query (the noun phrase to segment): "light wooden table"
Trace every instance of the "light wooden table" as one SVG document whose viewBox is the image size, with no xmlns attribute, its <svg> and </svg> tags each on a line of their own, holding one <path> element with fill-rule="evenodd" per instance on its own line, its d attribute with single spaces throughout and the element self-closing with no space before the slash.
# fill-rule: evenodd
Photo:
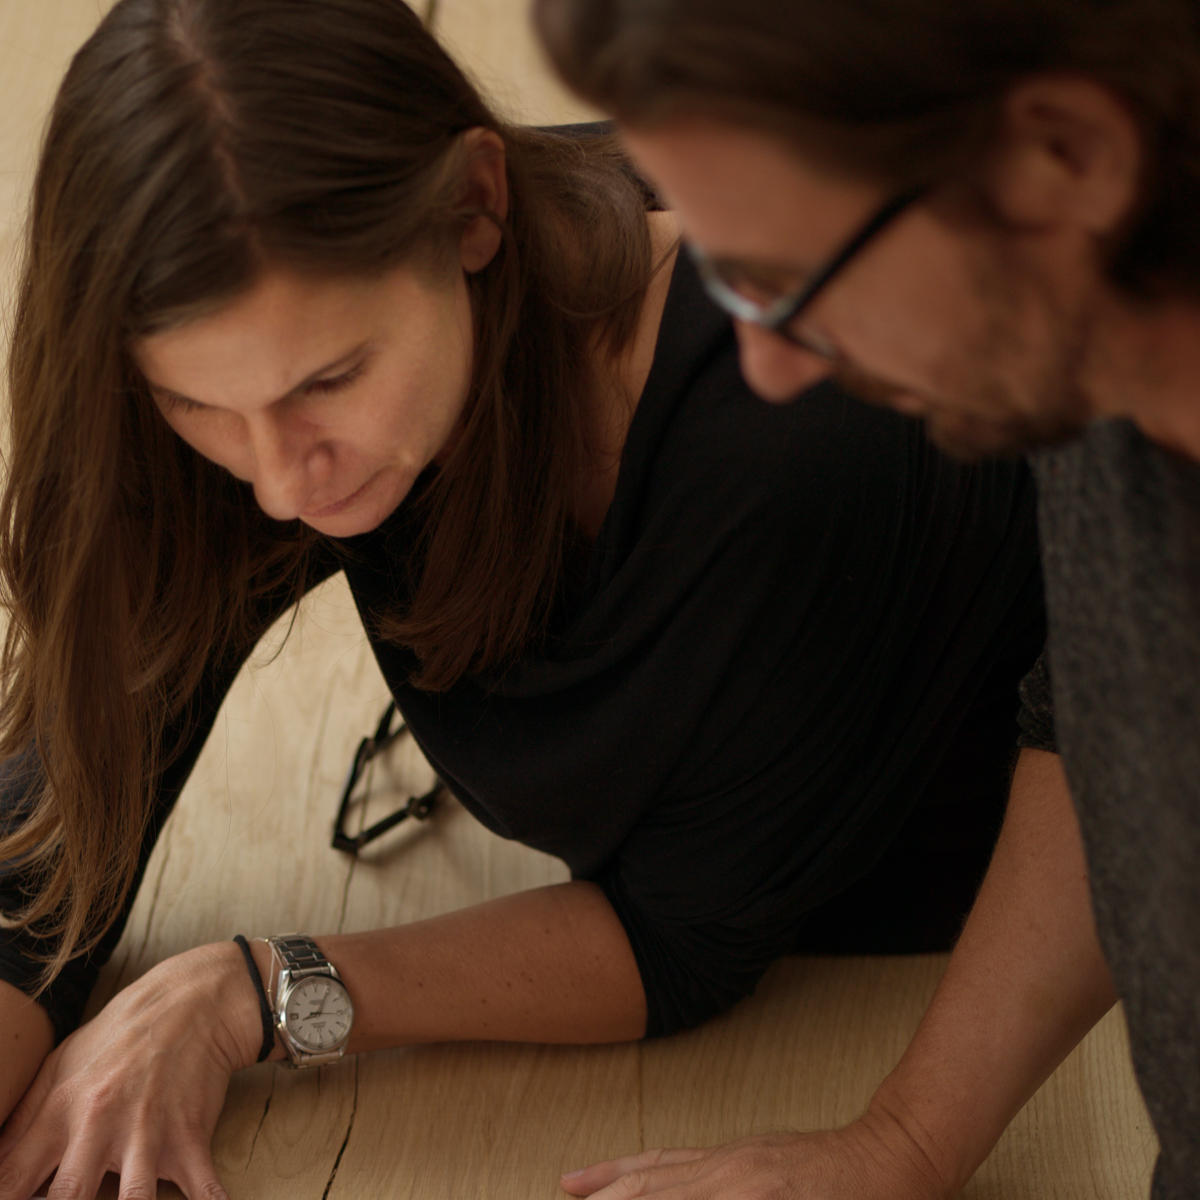
<svg viewBox="0 0 1200 1200">
<path fill-rule="evenodd" d="M 264 1064 L 236 1075 L 213 1144 L 220 1172 L 233 1200 L 341 1200 L 409 1196 L 423 1200 L 532 1200 L 557 1196 L 557 1174 L 600 1157 L 666 1144 L 714 1144 L 748 1132 L 833 1125 L 856 1116 L 906 1044 L 945 964 L 937 956 L 906 959 L 787 960 L 771 970 L 753 999 L 698 1031 L 653 1043 L 584 1049 L 496 1045 L 447 1045 L 383 1052 L 304 1074 Z M 372 729 L 387 697 L 340 576 L 311 597 L 281 655 L 277 630 L 238 681 L 151 863 L 123 940 L 97 987 L 92 1009 L 156 961 L 198 943 L 289 928 L 347 932 L 403 922 L 567 877 L 562 863 L 487 834 L 452 801 L 421 828 L 393 833 L 382 850 L 351 860 L 328 847 L 329 832 L 343 777 L 357 739 Z M 965 1195 L 979 1200 L 1139 1200 L 1147 1195 L 1155 1143 L 1130 1070 L 1122 1017 L 1115 1011 L 1081 1045 L 1019 1116 Z M 41 121 L 65 62 L 103 10 L 96 0 L 0 0 L 0 249 L 6 274 Z M 513 112 L 537 122 L 586 118 L 544 71 L 525 24 L 521 0 L 436 0 L 435 27 Z M 402 746 L 376 773 L 374 805 L 382 812 L 401 785 L 424 786 L 430 770 Z"/>
</svg>

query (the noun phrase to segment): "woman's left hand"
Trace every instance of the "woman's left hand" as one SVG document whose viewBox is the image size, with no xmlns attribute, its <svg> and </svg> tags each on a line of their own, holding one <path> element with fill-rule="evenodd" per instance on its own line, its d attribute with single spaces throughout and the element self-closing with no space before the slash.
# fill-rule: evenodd
<svg viewBox="0 0 1200 1200">
<path fill-rule="evenodd" d="M 210 1144 L 232 1072 L 255 1061 L 261 1042 L 261 1016 L 241 952 L 233 942 L 204 946 L 164 961 L 121 992 L 91 1021 L 73 1033 L 47 1057 L 30 1088 L 9 1117 L 0 1140 L 0 1200 L 28 1200 L 54 1171 L 50 1200 L 93 1200 L 107 1171 L 120 1174 L 120 1200 L 151 1200 L 159 1178 L 174 1181 L 190 1200 L 228 1200 L 212 1162 Z"/>
<path fill-rule="evenodd" d="M 926 1158 L 902 1131 L 870 1116 L 838 1130 L 813 1133 L 752 1136 L 712 1149 L 653 1150 L 638 1155 L 602 1162 L 562 1178 L 561 1185 L 568 1193 L 598 1200 L 627 1200 L 653 1196 L 663 1200 L 942 1200 L 951 1194 Z"/>
</svg>

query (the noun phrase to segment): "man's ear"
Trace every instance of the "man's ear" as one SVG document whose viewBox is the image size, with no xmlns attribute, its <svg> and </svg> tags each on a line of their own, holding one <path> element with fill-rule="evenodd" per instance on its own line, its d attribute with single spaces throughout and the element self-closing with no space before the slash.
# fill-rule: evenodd
<svg viewBox="0 0 1200 1200">
<path fill-rule="evenodd" d="M 494 130 L 478 127 L 467 131 L 464 135 L 466 182 L 465 204 L 470 208 L 492 214 L 496 219 L 483 215 L 471 218 L 465 226 L 460 238 L 460 261 L 462 269 L 468 273 L 478 272 L 490 263 L 499 249 L 503 237 L 496 221 L 505 221 L 509 204 L 505 144 Z"/>
<path fill-rule="evenodd" d="M 1098 237 L 1113 233 L 1133 210 L 1138 201 L 1143 159 L 1142 136 L 1132 112 L 1115 92 L 1081 76 L 1036 76 L 1017 85 L 1005 98 L 987 176 L 992 201 L 999 217 L 1017 226 L 1044 229 L 1067 224 Z"/>
</svg>

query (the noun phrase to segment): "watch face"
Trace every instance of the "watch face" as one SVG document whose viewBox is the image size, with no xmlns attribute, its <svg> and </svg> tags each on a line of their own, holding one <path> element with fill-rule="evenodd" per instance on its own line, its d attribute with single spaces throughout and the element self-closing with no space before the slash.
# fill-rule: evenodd
<svg viewBox="0 0 1200 1200">
<path fill-rule="evenodd" d="M 314 1053 L 333 1049 L 348 1036 L 353 1015 L 353 1009 L 347 992 L 337 980 L 322 975 L 303 979 L 288 991 L 282 1020 L 289 1035 L 303 1050 Z"/>
</svg>

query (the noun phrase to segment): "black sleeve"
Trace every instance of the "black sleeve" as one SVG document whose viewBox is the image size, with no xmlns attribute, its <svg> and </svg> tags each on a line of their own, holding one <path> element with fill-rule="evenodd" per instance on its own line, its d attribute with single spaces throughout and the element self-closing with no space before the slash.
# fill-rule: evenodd
<svg viewBox="0 0 1200 1200">
<path fill-rule="evenodd" d="M 47 989 L 36 996 L 54 1023 L 57 1044 L 77 1027 L 97 977 L 119 941 L 153 847 L 184 786 L 210 732 L 222 702 L 248 653 L 240 658 L 210 665 L 198 690 L 183 713 L 166 732 L 164 745 L 180 747 L 156 782 L 153 809 L 141 847 L 136 878 L 114 922 L 91 953 L 71 959 Z M 49 943 L 28 930 L 0 927 L 0 978 L 30 995 L 35 993 Z M 32 754 L 0 765 L 0 820 L 10 827 L 22 818 L 40 781 L 40 769 Z M 0 912 L 14 912 L 28 902 L 30 879 L 18 863 L 0 864 Z M 289 606 L 290 596 L 277 595 L 267 598 L 257 607 L 256 624 L 263 633 Z M 311 588 L 340 568 L 332 553 L 320 554 L 307 578 Z"/>
<path fill-rule="evenodd" d="M 1051 682 L 1046 654 L 1044 651 L 1020 685 L 1021 707 L 1018 718 L 1020 730 L 1018 745 L 1023 749 L 1034 749 L 1058 753 Z"/>
<path fill-rule="evenodd" d="M 758 923 L 748 929 L 720 921 L 668 921 L 650 914 L 617 869 L 607 870 L 597 881 L 624 927 L 639 968 L 647 1000 L 647 1023 L 644 1036 L 650 1038 L 666 1036 L 698 1025 L 727 1010 L 752 993 L 769 965 L 790 951 L 794 924 L 788 918 L 769 925 Z"/>
</svg>

